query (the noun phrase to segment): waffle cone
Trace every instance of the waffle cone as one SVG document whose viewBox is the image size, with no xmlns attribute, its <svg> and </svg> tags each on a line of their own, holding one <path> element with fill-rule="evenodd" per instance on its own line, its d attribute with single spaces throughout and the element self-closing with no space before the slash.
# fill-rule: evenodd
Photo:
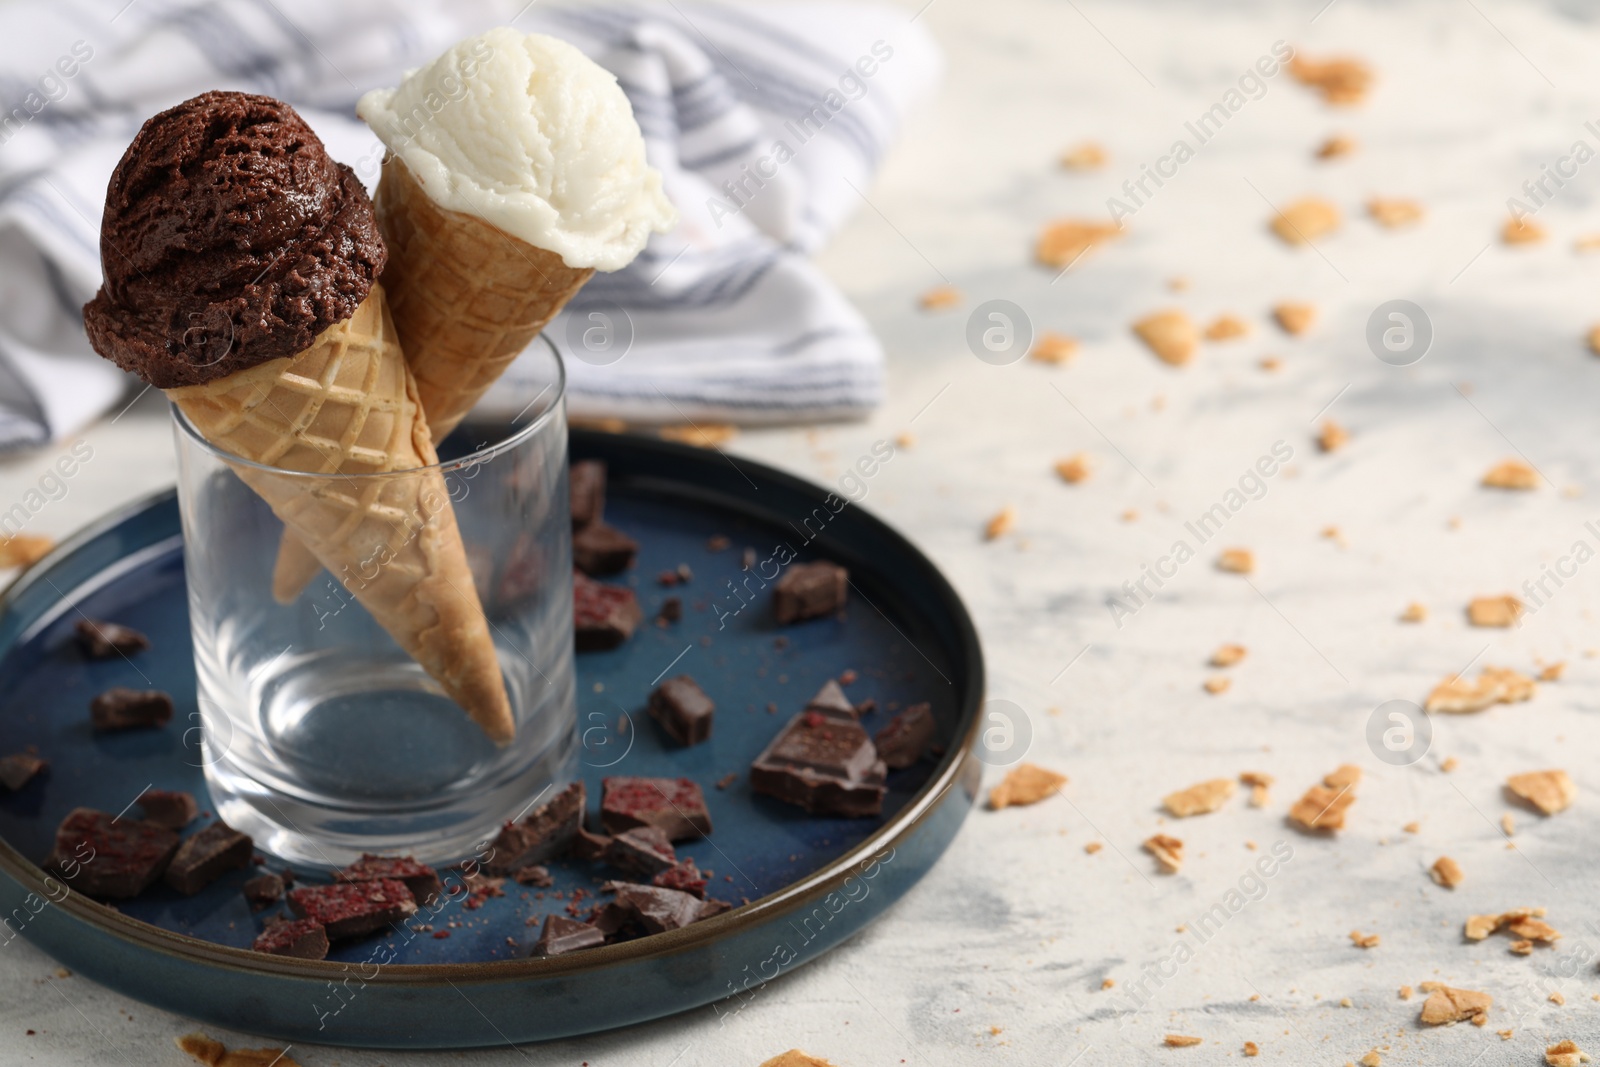
<svg viewBox="0 0 1600 1067">
<path fill-rule="evenodd" d="M 384 166 L 374 203 L 389 259 L 383 278 L 389 303 L 435 443 L 445 439 L 510 364 L 593 275 L 594 270 L 569 268 L 558 255 L 511 236 L 474 216 L 442 208 L 430 198 L 400 159 L 391 158 Z M 281 542 L 273 580 L 274 597 L 281 603 L 292 602 L 320 569 L 315 556 L 286 536 Z"/>
<path fill-rule="evenodd" d="M 438 462 L 414 382 L 401 351 L 382 287 L 377 285 L 349 319 L 328 329 L 300 354 L 240 371 L 214 382 L 166 390 L 204 438 L 217 447 L 265 466 L 330 477 L 310 480 L 236 464 L 235 471 L 271 508 L 320 566 L 335 574 L 374 618 L 496 742 L 510 741 L 515 731 L 504 683 L 442 474 L 429 468 Z M 391 478 L 352 478 L 395 471 L 419 472 Z"/>
</svg>

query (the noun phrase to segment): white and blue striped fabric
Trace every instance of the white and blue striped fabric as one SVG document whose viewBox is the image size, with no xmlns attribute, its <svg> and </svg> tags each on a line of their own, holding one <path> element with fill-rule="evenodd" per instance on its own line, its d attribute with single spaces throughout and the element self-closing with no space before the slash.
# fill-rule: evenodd
<svg viewBox="0 0 1600 1067">
<path fill-rule="evenodd" d="M 617 75 L 683 221 L 673 233 L 656 237 L 632 267 L 595 278 L 548 332 L 566 356 L 573 413 L 645 422 L 724 421 L 755 423 L 853 417 L 868 412 L 881 398 L 883 353 L 863 318 L 808 259 L 855 209 L 905 112 L 937 82 L 938 50 L 908 10 L 853 3 L 791 3 L 748 7 L 679 3 L 555 7 L 516 0 L 338 0 L 53 0 L 48 4 L 0 4 L 0 411 L 0 449 L 35 446 L 71 433 L 119 403 L 130 380 L 88 350 L 79 310 L 99 284 L 98 225 L 110 171 L 145 117 L 201 91 L 220 87 L 273 95 L 294 103 L 342 161 L 375 186 L 382 146 L 353 113 L 364 90 L 392 83 L 461 37 L 504 23 L 569 39 Z M 515 413 L 545 385 L 522 377 L 514 364 L 488 402 Z"/>
</svg>

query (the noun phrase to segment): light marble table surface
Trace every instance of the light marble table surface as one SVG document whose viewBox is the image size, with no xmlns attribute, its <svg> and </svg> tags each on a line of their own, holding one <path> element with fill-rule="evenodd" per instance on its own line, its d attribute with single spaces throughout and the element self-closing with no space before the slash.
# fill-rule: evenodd
<svg viewBox="0 0 1600 1067">
<path fill-rule="evenodd" d="M 975 812 L 939 866 L 877 925 L 820 961 L 774 983 L 726 1025 L 709 1008 L 613 1034 L 536 1047 L 439 1055 L 294 1048 L 303 1064 L 539 1063 L 629 1067 L 750 1066 L 795 1045 L 847 1067 L 872 1065 L 1218 1063 L 1257 1042 L 1263 1062 L 1344 1065 L 1377 1048 L 1387 1064 L 1537 1064 L 1547 1043 L 1570 1037 L 1600 1053 L 1595 893 L 1600 673 L 1593 613 L 1600 534 L 1593 427 L 1600 404 L 1600 361 L 1587 351 L 1600 259 L 1574 250 L 1574 238 L 1600 228 L 1595 162 L 1540 199 L 1545 242 L 1509 248 L 1497 240 L 1509 197 L 1598 135 L 1600 28 L 1577 2 L 1118 3 L 1107 0 L 933 0 L 920 15 L 945 47 L 949 70 L 939 98 L 914 118 L 858 214 L 821 260 L 877 327 L 889 352 L 889 402 L 865 424 L 744 432 L 727 448 L 830 483 L 876 440 L 915 434 L 873 481 L 863 505 L 904 531 L 944 568 L 969 604 L 984 639 L 994 697 L 1022 709 L 1031 760 L 1071 776 L 1061 796 L 1029 808 Z M 181 1063 L 171 1040 L 189 1024 L 57 969 L 20 940 L 0 954 L 0 1064 Z M 1311 54 L 1355 52 L 1378 76 L 1366 105 L 1336 111 L 1280 73 L 1127 219 L 1127 233 L 1059 277 L 1030 263 L 1031 240 L 1047 218 L 1105 216 L 1107 198 L 1154 163 L 1279 39 Z M 60 535 L 174 479 L 164 401 L 149 396 L 84 433 L 95 455 L 34 528 Z M 1420 702 L 1439 679 L 1489 663 L 1529 672 L 1559 660 L 1569 668 L 1528 702 L 1432 721 L 1432 748 L 1412 765 L 1388 764 L 1367 738 L 1373 710 L 1390 699 Z M 1083 343 L 1070 365 L 980 362 L 964 339 L 970 310 L 996 297 Z M 1246 317 L 1249 337 L 1205 345 L 1186 368 L 1161 365 L 1128 332 L 1134 318 L 1165 306 Z M 1269 804 L 1164 822 L 1159 800 L 1177 787 L 1250 769 L 1277 776 Z M 1366 770 L 1343 833 L 1307 837 L 1284 822 L 1289 802 L 1345 762 Z M 1424 308 L 1434 339 L 1422 361 L 1399 368 L 1376 359 L 1364 336 L 1374 308 L 1402 297 Z M 1424 1028 L 1397 989 L 1431 980 L 1493 994 L 1488 1027 Z M 1513 850 L 1500 830 L 1508 774 L 1559 766 L 1580 790 L 1572 808 L 1548 819 L 1518 808 Z M 1519 958 L 1502 934 L 1475 945 L 1460 934 L 1466 915 L 1545 905 L 1563 941 Z M 1265 229 L 1273 207 L 1313 193 L 1338 203 L 1345 224 L 1311 248 L 1289 249 Z M 1462 612 L 1471 596 L 1520 591 L 1552 568 L 1568 574 L 1515 629 L 1471 629 Z M 1381 230 L 1363 211 L 1372 194 L 1420 199 L 1427 218 L 1408 230 Z M 1487 467 L 1520 456 L 1543 475 L 1536 491 L 1508 494 L 1478 487 Z M 18 499 L 52 460 L 44 451 L 0 468 L 0 501 Z M 1281 299 L 1316 303 L 1318 324 L 1298 339 L 1280 333 L 1267 313 Z M 1085 138 L 1108 147 L 1104 170 L 1068 175 L 1054 164 L 1060 149 Z M 1163 876 L 1139 843 L 1160 830 L 1187 842 L 1182 872 Z M 963 307 L 934 314 L 916 309 L 917 294 L 946 280 L 967 294 Z M 1235 501 L 1229 493 L 1276 444 L 1291 460 Z M 1171 574 L 1149 598 L 1108 606 L 1148 565 Z M 1258 565 L 1248 578 L 1212 566 L 1221 546 L 1250 547 Z M 1323 164 L 1312 149 L 1336 130 L 1360 140 L 1356 155 Z M 1053 462 L 1082 451 L 1093 459 L 1093 478 L 1067 486 Z M 1441 854 L 1459 860 L 1467 880 L 1451 892 L 1426 873 Z M 1350 443 L 1326 455 L 1313 442 L 1326 417 L 1350 430 Z M 1221 502 L 1227 522 L 1204 542 L 1184 525 Z M 1246 660 L 1222 672 L 1205 661 L 1226 640 L 1249 647 Z M 1009 505 L 1015 530 L 986 542 L 984 524 Z M 1430 608 L 1423 624 L 1396 620 L 1411 600 Z M 1163 1048 L 1167 1033 L 1200 1036 L 1200 1047 Z M 1181 540 L 1196 554 L 1180 566 L 1161 562 Z M 1355 929 L 1382 935 L 1377 948 L 1353 946 Z M 1224 672 L 1232 687 L 1212 696 L 1201 685 Z"/>
</svg>

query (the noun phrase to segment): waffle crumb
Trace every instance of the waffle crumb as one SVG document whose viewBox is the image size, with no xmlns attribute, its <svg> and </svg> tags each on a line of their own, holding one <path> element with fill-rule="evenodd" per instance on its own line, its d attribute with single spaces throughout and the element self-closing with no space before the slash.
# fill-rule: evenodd
<svg viewBox="0 0 1600 1067">
<path fill-rule="evenodd" d="M 1182 790 L 1174 792 L 1163 798 L 1163 804 L 1174 817 L 1183 818 L 1214 812 L 1221 808 L 1236 792 L 1236 784 L 1233 779 L 1219 778 L 1202 782 Z"/>
<path fill-rule="evenodd" d="M 1247 1057 L 1254 1057 L 1260 1054 L 1259 1046 L 1254 1041 L 1245 1041 L 1243 1045 L 1243 1055 Z"/>
<path fill-rule="evenodd" d="M 287 1057 L 285 1048 L 266 1048 L 246 1050 L 237 1049 L 230 1052 L 224 1045 L 200 1033 L 192 1033 L 176 1038 L 176 1044 L 179 1049 L 209 1067 L 299 1067 L 297 1062 Z"/>
<path fill-rule="evenodd" d="M 1207 326 L 1203 335 L 1207 341 L 1221 341 L 1239 338 L 1247 335 L 1250 331 L 1249 323 L 1234 315 L 1225 313 L 1220 315 Z"/>
<path fill-rule="evenodd" d="M 1516 826 L 1514 814 L 1507 812 L 1501 816 L 1500 824 L 1503 834 L 1507 837 L 1514 836 Z"/>
<path fill-rule="evenodd" d="M 1149 315 L 1135 322 L 1132 330 L 1160 360 L 1170 365 L 1183 366 L 1191 360 L 1198 346 L 1198 337 L 1195 325 L 1183 310 L 1167 309 Z"/>
<path fill-rule="evenodd" d="M 1515 703 L 1532 699 L 1537 687 L 1534 680 L 1512 669 L 1486 666 L 1475 681 L 1469 681 L 1459 676 L 1447 679 L 1437 685 L 1425 700 L 1424 709 L 1430 713 L 1468 714 L 1478 712 L 1499 703 Z"/>
<path fill-rule="evenodd" d="M 938 285 L 923 292 L 918 299 L 919 306 L 924 310 L 943 310 L 958 306 L 965 300 L 961 290 L 951 285 Z"/>
<path fill-rule="evenodd" d="M 1314 304 L 1294 302 L 1282 302 L 1273 308 L 1274 319 L 1283 331 L 1293 336 L 1301 335 L 1308 331 L 1316 319 L 1317 310 Z"/>
<path fill-rule="evenodd" d="M 1416 821 L 1406 823 L 1402 828 L 1403 831 L 1407 833 L 1416 834 L 1420 832 L 1420 823 Z"/>
<path fill-rule="evenodd" d="M 1353 764 L 1344 764 L 1324 777 L 1323 784 L 1329 788 L 1338 789 L 1353 787 L 1360 782 L 1362 775 L 1361 769 Z"/>
<path fill-rule="evenodd" d="M 1546 1064 L 1550 1067 L 1578 1067 L 1583 1063 L 1590 1062 L 1590 1056 L 1581 1050 L 1573 1040 L 1567 1039 L 1549 1046 L 1545 1050 L 1544 1056 Z"/>
<path fill-rule="evenodd" d="M 1329 201 L 1315 197 L 1306 197 L 1287 205 L 1275 213 L 1269 224 L 1273 233 L 1286 243 L 1293 246 L 1313 243 L 1319 238 L 1338 229 L 1340 222 L 1340 213 L 1337 207 Z"/>
<path fill-rule="evenodd" d="M 1430 867 L 1430 873 L 1434 881 L 1441 886 L 1453 889 L 1464 880 L 1464 874 L 1458 863 L 1453 859 L 1447 856 L 1442 856 Z"/>
<path fill-rule="evenodd" d="M 1504 628 L 1513 626 L 1525 610 L 1524 606 L 1519 599 L 1511 595 L 1474 597 L 1467 606 L 1467 614 L 1470 625 L 1478 627 L 1493 627 Z"/>
<path fill-rule="evenodd" d="M 1518 245 L 1542 242 L 1547 235 L 1543 227 L 1529 219 L 1512 217 L 1505 222 L 1501 232 L 1502 242 L 1508 245 Z"/>
<path fill-rule="evenodd" d="M 1096 854 L 1102 850 L 1104 846 L 1102 842 L 1096 841 L 1090 841 L 1084 847 L 1084 853 L 1091 855 Z"/>
<path fill-rule="evenodd" d="M 1461 1021 L 1471 1021 L 1476 1025 L 1483 1026 L 1487 1021 L 1487 1013 L 1493 1002 L 1492 996 L 1481 992 L 1452 988 L 1439 983 L 1425 983 L 1423 988 L 1431 993 L 1421 1009 L 1420 1022 L 1429 1025 L 1443 1025 Z"/>
<path fill-rule="evenodd" d="M 1326 103 L 1336 106 L 1350 106 L 1363 101 L 1373 81 L 1373 72 L 1366 62 L 1353 57 L 1332 57 L 1325 60 L 1313 60 L 1296 54 L 1287 67 L 1294 79 L 1318 92 Z"/>
<path fill-rule="evenodd" d="M 1548 1000 L 1552 1003 L 1561 1006 L 1565 1006 L 1565 996 L 1559 991 L 1552 991 L 1549 995 Z"/>
<path fill-rule="evenodd" d="M 1247 650 L 1244 646 L 1233 643 L 1226 643 L 1219 646 L 1212 654 L 1209 660 L 1209 664 L 1214 667 L 1223 668 L 1232 666 L 1243 660 L 1247 654 Z"/>
<path fill-rule="evenodd" d="M 1420 623 L 1426 620 L 1428 612 L 1426 606 L 1418 602 L 1410 602 L 1403 610 L 1399 617 L 1400 621 L 1408 623 Z"/>
<path fill-rule="evenodd" d="M 1216 565 L 1219 570 L 1229 573 L 1248 574 L 1253 573 L 1255 568 L 1255 561 L 1252 550 L 1237 547 L 1223 550 L 1216 561 Z"/>
<path fill-rule="evenodd" d="M 1564 661 L 1559 661 L 1543 667 L 1537 677 L 1538 681 L 1551 682 L 1559 681 L 1563 676 L 1567 665 Z"/>
<path fill-rule="evenodd" d="M 1115 223 L 1104 223 L 1091 220 L 1063 219 L 1048 224 L 1036 239 L 1035 258 L 1043 265 L 1062 270 L 1069 267 L 1096 245 L 1115 239 L 1121 235 L 1123 229 Z"/>
<path fill-rule="evenodd" d="M 1349 431 L 1334 421 L 1330 419 L 1325 421 L 1317 439 L 1317 443 L 1320 450 L 1325 453 L 1331 453 L 1346 444 L 1350 438 Z"/>
<path fill-rule="evenodd" d="M 1337 831 L 1344 827 L 1346 812 L 1356 799 L 1353 784 L 1336 789 L 1320 784 L 1311 787 L 1289 810 L 1288 819 L 1308 831 Z"/>
<path fill-rule="evenodd" d="M 1105 990 L 1113 988 L 1116 984 L 1114 979 L 1108 977 L 1103 979 L 1100 989 Z"/>
<path fill-rule="evenodd" d="M 1141 846 L 1156 858 L 1164 873 L 1175 873 L 1181 868 L 1183 845 L 1183 841 L 1164 834 L 1156 834 L 1144 841 Z"/>
<path fill-rule="evenodd" d="M 1083 453 L 1079 453 L 1071 457 L 1058 461 L 1055 465 L 1055 471 L 1060 478 L 1069 484 L 1078 484 L 1087 480 L 1092 474 L 1089 456 Z"/>
<path fill-rule="evenodd" d="M 1031 360 L 1056 365 L 1064 364 L 1075 356 L 1080 344 L 1075 338 L 1052 331 L 1043 331 L 1035 341 L 1028 354 Z"/>
<path fill-rule="evenodd" d="M 28 567 L 44 557 L 55 547 L 55 540 L 45 535 L 19 534 L 0 539 L 0 569 L 16 567 Z"/>
<path fill-rule="evenodd" d="M 1367 209 L 1371 218 L 1385 228 L 1398 228 L 1418 222 L 1424 217 L 1424 207 L 1417 201 L 1408 199 L 1373 197 L 1368 201 Z"/>
<path fill-rule="evenodd" d="M 985 527 L 985 540 L 995 540 L 1010 532 L 1014 528 L 1017 518 L 1017 513 L 1014 507 L 1006 505 L 988 521 Z"/>
<path fill-rule="evenodd" d="M 1538 488 L 1540 477 L 1536 470 L 1524 462 L 1514 459 L 1507 459 L 1490 468 L 1481 478 L 1481 486 L 1509 490 L 1533 490 Z"/>
<path fill-rule="evenodd" d="M 1354 153 L 1359 147 L 1358 141 L 1353 137 L 1346 135 L 1333 135 L 1324 140 L 1318 147 L 1315 153 L 1316 158 L 1326 160 L 1340 158 Z"/>
<path fill-rule="evenodd" d="M 1451 773 L 1457 769 L 1460 765 L 1460 761 L 1454 756 L 1450 756 L 1441 761 L 1439 769 L 1444 773 Z"/>
<path fill-rule="evenodd" d="M 1383 1061 L 1377 1050 L 1369 1050 L 1358 1062 L 1364 1067 L 1381 1067 Z"/>
<path fill-rule="evenodd" d="M 1190 1047 L 1202 1044 L 1203 1039 L 1196 1036 L 1173 1034 L 1166 1034 L 1164 1040 L 1164 1044 L 1170 1047 Z"/>
<path fill-rule="evenodd" d="M 1366 934 L 1359 930 L 1354 930 L 1349 933 L 1349 938 L 1355 946 L 1365 949 L 1369 949 L 1380 946 L 1381 936 L 1375 933 L 1371 934 Z"/>
<path fill-rule="evenodd" d="M 1057 792 L 1068 780 L 1066 776 L 1029 763 L 1023 763 L 1009 772 L 1001 782 L 991 789 L 989 796 L 989 808 L 998 811 L 1010 806 L 1026 806 L 1042 801 Z"/>
<path fill-rule="evenodd" d="M 1079 171 L 1096 169 L 1105 165 L 1109 157 L 1104 148 L 1096 142 L 1086 141 L 1073 146 L 1061 155 L 1059 161 L 1061 166 L 1066 169 Z"/>
<path fill-rule="evenodd" d="M 1203 682 L 1203 689 L 1211 695 L 1221 695 L 1230 689 L 1232 682 L 1231 678 L 1224 676 L 1214 676 L 1207 679 Z"/>
<path fill-rule="evenodd" d="M 1408 985 L 1404 985 L 1399 988 L 1398 995 L 1402 1001 L 1409 1001 L 1412 997 L 1414 992 L 1412 987 Z"/>
<path fill-rule="evenodd" d="M 1565 771 L 1556 769 L 1516 774 L 1507 779 L 1506 785 L 1512 794 L 1531 805 L 1545 815 L 1552 815 L 1568 808 L 1576 797 L 1576 787 Z"/>
</svg>

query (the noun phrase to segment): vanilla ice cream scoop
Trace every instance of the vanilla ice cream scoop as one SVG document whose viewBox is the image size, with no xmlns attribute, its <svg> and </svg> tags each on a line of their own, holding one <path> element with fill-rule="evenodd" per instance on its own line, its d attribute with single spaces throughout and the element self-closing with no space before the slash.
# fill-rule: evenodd
<svg viewBox="0 0 1600 1067">
<path fill-rule="evenodd" d="M 643 138 L 628 101 L 612 75 L 565 41 L 502 27 L 458 43 L 427 66 L 410 73 L 398 88 L 374 90 L 362 96 L 356 111 L 409 170 L 429 197 L 442 207 L 476 217 L 528 243 L 559 255 L 568 267 L 615 271 L 633 261 L 653 232 L 665 232 L 676 223 L 677 213 L 663 193 L 660 173 L 646 164 Z"/>
</svg>

